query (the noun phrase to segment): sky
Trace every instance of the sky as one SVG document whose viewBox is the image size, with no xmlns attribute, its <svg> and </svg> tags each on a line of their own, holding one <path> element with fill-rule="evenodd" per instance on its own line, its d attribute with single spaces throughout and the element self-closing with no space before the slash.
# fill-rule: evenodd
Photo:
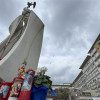
<svg viewBox="0 0 100 100">
<path fill-rule="evenodd" d="M 44 30 L 44 34 L 42 48 L 38 66 L 41 67 L 46 66 L 49 70 L 45 73 L 50 76 L 53 83 L 54 84 L 72 83 L 81 70 L 79 68 L 86 57 L 89 50 L 100 32 L 100 0 L 35 0 L 37 4 L 35 9 L 33 9 L 34 11 L 39 17 L 43 22 L 45 26 Z M 11 23 L 16 17 L 22 13 L 23 8 L 27 6 L 27 2 L 34 2 L 34 0 L 4 0 L 0 0 L 0 41 L 4 40 L 9 34 L 8 28 Z"/>
</svg>

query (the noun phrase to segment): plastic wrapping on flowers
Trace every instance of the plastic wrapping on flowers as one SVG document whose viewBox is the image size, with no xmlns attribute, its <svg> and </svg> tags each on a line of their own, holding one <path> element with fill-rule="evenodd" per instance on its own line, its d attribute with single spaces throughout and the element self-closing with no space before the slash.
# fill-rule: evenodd
<svg viewBox="0 0 100 100">
<path fill-rule="evenodd" d="M 25 65 L 26 67 L 26 62 L 24 61 L 21 66 L 22 67 L 18 68 L 18 77 L 25 79 L 23 78 L 25 78 L 26 70 Z M 25 63 L 24 64 L 24 62 L 25 62 Z"/>
<path fill-rule="evenodd" d="M 51 90 L 51 94 L 54 96 L 56 96 L 56 94 L 54 90 L 53 91 L 51 87 L 52 85 L 52 81 L 51 81 L 49 76 L 45 75 L 45 73 L 47 70 L 47 68 L 45 67 L 41 67 L 43 68 L 38 68 L 37 70 L 37 74 L 34 78 L 34 87 L 37 87 L 33 89 L 37 90 L 40 89 L 44 88 L 42 89 L 47 88 L 48 91 L 50 89 Z"/>
<path fill-rule="evenodd" d="M 38 88 L 38 87 L 43 86 L 47 88 L 51 88 L 52 82 L 53 81 L 51 81 L 49 76 L 45 75 L 45 73 L 47 70 L 47 68 L 45 67 L 41 67 L 43 68 L 38 68 L 37 70 L 37 74 L 34 78 L 34 86 Z"/>
</svg>

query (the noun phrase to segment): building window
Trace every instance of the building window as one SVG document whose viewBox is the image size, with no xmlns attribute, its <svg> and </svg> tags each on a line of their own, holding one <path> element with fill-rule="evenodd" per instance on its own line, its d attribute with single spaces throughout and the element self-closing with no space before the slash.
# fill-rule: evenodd
<svg viewBox="0 0 100 100">
<path fill-rule="evenodd" d="M 97 59 L 100 59 L 100 54 L 95 60 L 95 62 L 99 60 Z"/>
<path fill-rule="evenodd" d="M 82 95 L 85 96 L 91 96 L 91 93 L 89 92 L 83 92 Z"/>
<path fill-rule="evenodd" d="M 98 85 L 98 88 L 100 88 L 100 85 Z"/>
<path fill-rule="evenodd" d="M 96 50 L 92 56 L 93 58 L 94 56 L 95 55 L 97 51 Z"/>
<path fill-rule="evenodd" d="M 98 68 L 100 68 L 100 64 L 99 63 Z"/>
</svg>

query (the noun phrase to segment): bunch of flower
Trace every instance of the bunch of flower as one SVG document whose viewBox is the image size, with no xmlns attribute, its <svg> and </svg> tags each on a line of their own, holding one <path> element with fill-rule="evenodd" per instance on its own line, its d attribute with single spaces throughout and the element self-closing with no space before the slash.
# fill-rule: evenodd
<svg viewBox="0 0 100 100">
<path fill-rule="evenodd" d="M 26 71 L 25 70 L 25 65 L 24 64 L 19 68 L 18 69 L 18 77 L 25 78 Z"/>
<path fill-rule="evenodd" d="M 38 68 L 37 71 L 37 75 L 41 75 L 39 76 L 44 75 L 46 74 L 44 73 L 48 70 L 47 67 L 40 67 L 42 68 Z"/>
<path fill-rule="evenodd" d="M 39 89 L 43 89 L 47 88 L 50 89 L 52 95 L 55 96 L 56 96 L 56 94 L 54 90 L 53 91 L 51 85 L 52 87 L 52 82 L 49 76 L 45 75 L 45 72 L 48 70 L 47 67 L 40 67 L 42 68 L 38 68 L 36 74 L 38 75 L 35 75 L 34 80 L 34 86 L 37 88 L 34 88 L 38 90 Z"/>
<path fill-rule="evenodd" d="M 43 86 L 49 88 L 51 88 L 52 82 L 53 81 L 51 81 L 49 76 L 45 75 L 46 70 L 47 72 L 47 67 L 41 67 L 43 68 L 38 68 L 37 70 L 37 74 L 34 78 L 34 86 L 37 87 Z"/>
</svg>

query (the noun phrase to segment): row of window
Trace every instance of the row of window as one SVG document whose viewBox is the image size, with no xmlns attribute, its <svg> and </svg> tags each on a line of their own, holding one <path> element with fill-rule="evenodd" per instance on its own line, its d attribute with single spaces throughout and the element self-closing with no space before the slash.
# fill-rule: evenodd
<svg viewBox="0 0 100 100">
<path fill-rule="evenodd" d="M 98 85 L 100 81 L 100 73 L 99 75 L 90 81 L 87 85 L 89 87 L 94 87 L 92 86 L 96 87 L 95 86 L 99 88 L 100 86 L 96 86 L 96 83 Z"/>
<path fill-rule="evenodd" d="M 96 79 L 97 77 L 93 79 L 92 78 L 95 77 L 99 72 L 97 68 L 90 74 L 87 77 L 83 77 L 83 75 L 80 77 L 80 79 L 76 82 L 76 87 L 80 87 L 82 85 L 88 82 L 89 80 L 91 80 L 88 84 L 90 84 L 90 86 L 93 86 L 94 85 L 97 79 Z M 98 78 L 98 81 L 100 81 L 100 78 Z M 85 74 L 84 76 L 86 76 Z M 92 80 L 91 80 L 92 79 Z"/>
<path fill-rule="evenodd" d="M 86 83 L 98 74 L 99 72 L 97 68 L 100 68 L 100 64 L 98 65 L 96 69 L 95 68 L 97 64 L 95 66 L 95 64 L 100 58 L 100 56 L 98 52 L 97 51 L 96 49 L 94 53 L 92 56 L 92 58 L 90 58 L 90 59 L 82 70 L 83 72 L 83 74 L 78 80 L 75 84 L 77 84 L 74 86 L 78 87 L 81 86 L 81 85 Z M 95 82 L 95 79 L 93 79 L 90 83 L 91 85 L 92 81 Z M 94 69 L 95 69 L 95 70 L 94 71 Z M 99 80 L 100 80 L 100 79 L 99 78 Z M 93 84 L 94 84 L 94 83 L 93 82 Z"/>
<path fill-rule="evenodd" d="M 83 70 L 86 71 L 91 63 L 95 60 L 92 59 L 89 59 L 89 60 Z M 93 53 L 93 56 L 92 54 L 91 58 L 95 58 L 95 55 L 97 55 L 97 49 L 95 47 L 90 55 Z"/>
</svg>

